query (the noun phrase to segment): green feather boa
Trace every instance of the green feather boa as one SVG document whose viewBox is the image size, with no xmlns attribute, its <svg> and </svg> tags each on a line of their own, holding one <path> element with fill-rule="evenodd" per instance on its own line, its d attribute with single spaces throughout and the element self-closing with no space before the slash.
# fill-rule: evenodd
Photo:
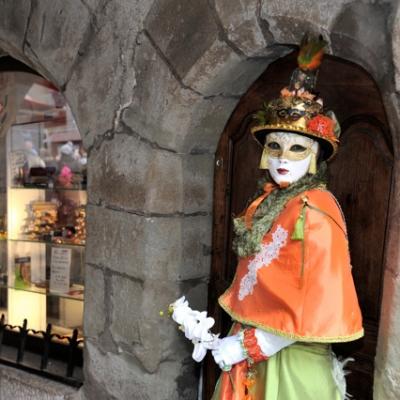
<svg viewBox="0 0 400 400">
<path fill-rule="evenodd" d="M 317 174 L 313 175 L 307 175 L 287 188 L 274 190 L 259 206 L 254 214 L 252 228 L 248 230 L 245 224 L 244 216 L 233 219 L 235 237 L 233 241 L 233 249 L 239 257 L 245 257 L 255 254 L 261 250 L 261 243 L 264 236 L 270 229 L 274 221 L 283 210 L 288 201 L 295 197 L 304 191 L 321 187 L 326 188 L 326 182 L 327 168 L 326 163 L 322 162 L 319 166 Z M 260 183 L 263 187 L 267 180 Z M 264 191 L 260 191 L 256 197 L 257 197 Z"/>
</svg>

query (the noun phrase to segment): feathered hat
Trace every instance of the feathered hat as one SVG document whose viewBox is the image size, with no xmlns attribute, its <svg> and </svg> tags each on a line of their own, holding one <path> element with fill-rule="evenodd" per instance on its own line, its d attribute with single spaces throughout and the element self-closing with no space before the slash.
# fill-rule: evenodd
<svg viewBox="0 0 400 400">
<path fill-rule="evenodd" d="M 297 58 L 298 66 L 292 74 L 290 85 L 281 90 L 280 97 L 264 104 L 263 109 L 254 114 L 257 124 L 251 128 L 251 132 L 259 143 L 264 146 L 265 138 L 268 133 L 275 131 L 285 131 L 297 133 L 311 138 L 320 142 L 321 156 L 324 160 L 329 160 L 337 151 L 340 133 L 340 127 L 334 113 L 324 109 L 323 101 L 314 91 L 318 69 L 321 63 L 326 42 L 320 36 L 316 38 L 306 34 L 301 42 L 299 54 Z"/>
</svg>

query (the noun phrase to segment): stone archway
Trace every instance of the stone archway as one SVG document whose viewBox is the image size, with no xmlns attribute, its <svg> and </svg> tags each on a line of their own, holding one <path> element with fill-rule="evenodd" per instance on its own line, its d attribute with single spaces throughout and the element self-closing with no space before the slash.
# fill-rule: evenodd
<svg viewBox="0 0 400 400">
<path fill-rule="evenodd" d="M 65 2 L 48 0 L 38 2 L 22 0 L 3 4 L 0 22 L 0 49 L 34 68 L 62 90 L 70 104 L 89 153 L 89 189 L 87 274 L 85 325 L 87 339 L 85 396 L 89 399 L 129 398 L 133 392 L 140 398 L 167 398 L 192 399 L 196 397 L 196 378 L 189 351 L 173 324 L 159 317 L 159 311 L 184 291 L 196 307 L 205 308 L 211 241 L 212 183 L 215 149 L 221 131 L 239 98 L 269 63 L 287 52 L 290 44 L 297 43 L 305 29 L 319 30 L 328 39 L 332 53 L 360 64 L 372 74 L 382 91 L 394 133 L 400 125 L 397 112 L 399 99 L 393 81 L 391 42 L 395 3 L 364 3 L 342 0 L 337 2 L 319 1 L 214 0 L 210 1 L 180 0 L 129 1 L 99 0 Z M 400 302 L 392 301 L 400 292 L 397 245 L 400 232 L 393 217 L 387 255 L 387 271 L 376 378 L 376 398 L 396 398 L 400 390 L 396 383 L 396 352 L 399 347 L 396 320 Z M 398 206 L 392 201 L 392 216 L 399 214 Z M 398 137 L 394 137 L 396 156 L 400 147 Z M 394 189 L 394 200 L 400 189 L 396 182 Z"/>
</svg>

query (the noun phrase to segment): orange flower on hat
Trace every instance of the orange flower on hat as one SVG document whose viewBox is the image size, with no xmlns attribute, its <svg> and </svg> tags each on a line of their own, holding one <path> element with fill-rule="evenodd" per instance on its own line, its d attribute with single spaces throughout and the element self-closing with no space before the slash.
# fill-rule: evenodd
<svg viewBox="0 0 400 400">
<path fill-rule="evenodd" d="M 313 118 L 307 122 L 307 129 L 312 132 L 317 134 L 321 137 L 328 138 L 326 139 L 336 140 L 334 133 L 334 121 L 330 118 L 326 116 L 322 115 L 318 115 Z"/>
<path fill-rule="evenodd" d="M 280 95 L 281 93 L 281 97 L 290 97 L 294 96 L 295 92 L 294 91 L 290 91 L 287 87 L 285 87 L 281 90 Z"/>
<path fill-rule="evenodd" d="M 296 94 L 297 96 L 304 100 L 308 100 L 312 101 L 314 100 L 316 96 L 303 88 L 302 88 L 298 90 Z"/>
</svg>

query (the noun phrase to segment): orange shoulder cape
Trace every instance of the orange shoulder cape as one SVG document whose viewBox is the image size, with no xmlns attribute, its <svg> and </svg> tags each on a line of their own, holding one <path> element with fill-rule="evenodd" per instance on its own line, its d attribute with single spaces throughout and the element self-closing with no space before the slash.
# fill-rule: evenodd
<svg viewBox="0 0 400 400">
<path fill-rule="evenodd" d="M 305 192 L 289 201 L 268 232 L 263 238 L 261 251 L 255 255 L 240 259 L 234 280 L 230 287 L 219 299 L 220 306 L 235 320 L 247 325 L 257 327 L 278 335 L 305 342 L 343 342 L 355 340 L 363 336 L 362 319 L 352 276 L 346 229 L 342 214 L 335 199 L 331 193 L 324 190 L 315 189 Z M 296 232 L 301 214 L 303 218 L 303 234 L 300 240 Z"/>
</svg>

